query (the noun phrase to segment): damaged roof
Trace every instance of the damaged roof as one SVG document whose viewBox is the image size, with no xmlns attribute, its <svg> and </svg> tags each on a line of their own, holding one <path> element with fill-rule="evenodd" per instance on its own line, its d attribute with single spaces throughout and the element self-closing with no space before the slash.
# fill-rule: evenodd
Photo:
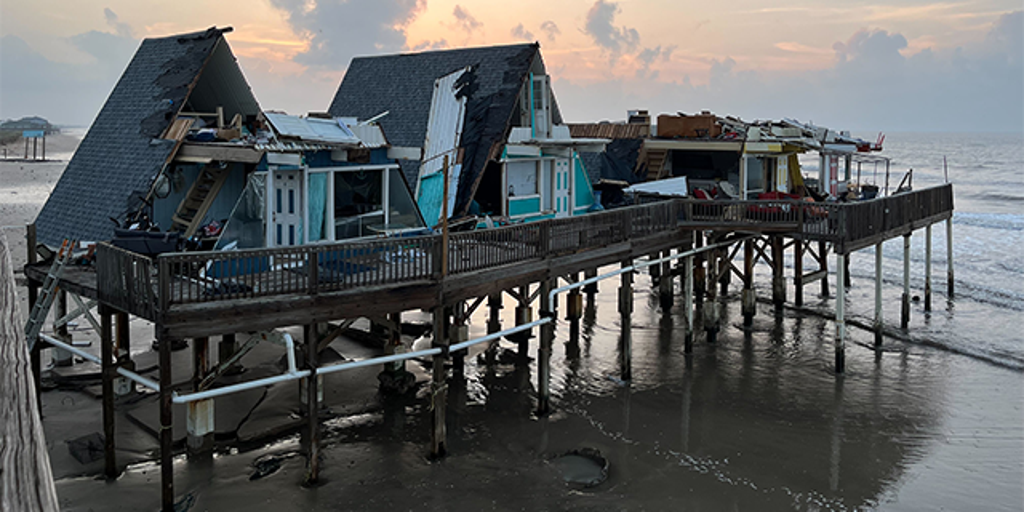
<svg viewBox="0 0 1024 512">
<path fill-rule="evenodd" d="M 146 39 L 141 44 L 82 141 L 36 220 L 38 240 L 52 246 L 59 245 L 64 238 L 94 241 L 112 239 L 115 225 L 111 217 L 123 223 L 128 212 L 136 209 L 147 194 L 154 179 L 173 155 L 177 142 L 160 138 L 185 102 L 223 34 L 232 30 L 213 27 L 204 31 L 161 38 Z"/>
<path fill-rule="evenodd" d="M 422 147 L 425 140 L 435 80 L 463 68 L 472 68 L 463 78 L 470 81 L 463 90 L 468 97 L 461 146 L 464 150 L 462 171 L 454 213 L 462 213 L 468 208 L 487 162 L 492 156 L 492 147 L 506 139 L 520 90 L 536 60 L 541 67 L 538 43 L 508 45 L 424 52 L 420 53 L 362 57 L 353 59 L 329 108 L 330 114 L 368 118 L 386 112 L 390 114 L 378 120 L 391 143 L 397 146 Z M 401 165 L 406 178 L 415 190 L 420 162 L 403 161 Z M 556 104 L 553 100 L 552 116 L 555 124 L 562 122 Z"/>
</svg>

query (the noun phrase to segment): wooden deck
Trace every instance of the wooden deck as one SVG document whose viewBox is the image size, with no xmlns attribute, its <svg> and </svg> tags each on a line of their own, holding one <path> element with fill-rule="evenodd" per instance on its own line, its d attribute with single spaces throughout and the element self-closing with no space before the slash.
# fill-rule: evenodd
<svg viewBox="0 0 1024 512">
<path fill-rule="evenodd" d="M 692 229 L 781 235 L 802 240 L 830 243 L 836 253 L 845 254 L 950 217 L 954 206 L 951 184 L 889 197 L 854 203 L 809 203 L 793 201 L 717 201 L 679 200 L 663 201 L 587 215 L 450 235 L 447 269 L 442 268 L 442 243 L 439 235 L 255 250 L 166 254 L 154 260 L 103 244 L 98 248 L 96 272 L 72 270 L 66 276 L 67 290 L 96 298 L 114 308 L 158 322 L 169 337 L 192 337 L 263 329 L 420 308 L 428 308 L 602 265 L 612 264 L 680 246 Z M 38 267 L 25 271 L 30 278 L 41 280 L 43 271 Z"/>
<path fill-rule="evenodd" d="M 43 428 L 37 404 L 37 397 L 29 356 L 22 329 L 25 324 L 19 313 L 13 270 L 6 236 L 0 230 L 0 511 L 55 511 L 59 509 Z"/>
</svg>

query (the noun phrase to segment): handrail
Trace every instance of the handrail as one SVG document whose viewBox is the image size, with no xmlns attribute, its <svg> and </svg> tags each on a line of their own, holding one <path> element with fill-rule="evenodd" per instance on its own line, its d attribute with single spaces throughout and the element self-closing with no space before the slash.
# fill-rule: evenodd
<svg viewBox="0 0 1024 512">
<path fill-rule="evenodd" d="M 567 218 L 546 220 L 463 233 L 452 233 L 449 242 L 448 275 L 458 275 L 513 264 L 578 253 L 680 229 L 734 229 L 738 231 L 770 231 L 843 245 L 908 227 L 952 212 L 952 185 L 945 185 L 872 200 L 849 203 L 813 203 L 790 200 L 713 200 L 673 199 Z M 173 305 L 296 294 L 307 295 L 408 282 L 436 282 L 441 276 L 441 238 L 437 235 L 365 240 L 276 248 L 162 254 L 155 260 L 101 242 L 97 255 L 98 289 L 101 300 L 121 310 L 151 319 Z"/>
</svg>

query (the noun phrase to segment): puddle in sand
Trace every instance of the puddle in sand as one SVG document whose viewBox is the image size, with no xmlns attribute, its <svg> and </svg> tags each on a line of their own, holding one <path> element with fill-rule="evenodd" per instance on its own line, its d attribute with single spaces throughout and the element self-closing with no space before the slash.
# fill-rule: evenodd
<svg viewBox="0 0 1024 512">
<path fill-rule="evenodd" d="M 598 451 L 590 449 L 584 449 L 567 453 L 549 461 L 558 471 L 566 482 L 572 484 L 578 484 L 588 488 L 602 483 L 607 477 L 608 473 L 608 462 Z"/>
</svg>

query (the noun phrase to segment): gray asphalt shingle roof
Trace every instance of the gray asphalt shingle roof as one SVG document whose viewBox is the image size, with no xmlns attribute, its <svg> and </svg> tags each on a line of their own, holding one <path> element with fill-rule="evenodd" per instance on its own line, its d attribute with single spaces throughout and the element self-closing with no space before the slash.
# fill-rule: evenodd
<svg viewBox="0 0 1024 512">
<path fill-rule="evenodd" d="M 134 211 L 173 152 L 175 141 L 158 139 L 186 100 L 190 88 L 223 33 L 219 28 L 201 32 L 144 40 L 130 62 L 69 163 L 36 220 L 38 240 L 51 245 L 58 245 L 66 237 L 95 241 L 112 239 L 114 226 L 111 217 L 123 221 L 130 210 Z"/>
<path fill-rule="evenodd" d="M 434 80 L 462 68 L 472 66 L 462 144 L 465 152 L 456 208 L 456 212 L 464 211 L 475 192 L 474 187 L 486 164 L 492 144 L 504 140 L 520 89 L 539 51 L 539 45 L 532 43 L 500 46 L 434 51 L 419 53 L 361 57 L 353 59 L 328 111 L 335 116 L 353 116 L 363 119 L 388 111 L 388 115 L 379 121 L 390 142 L 398 146 L 422 147 L 426 134 Z M 419 166 L 418 162 L 403 161 L 402 168 L 410 184 L 415 188 Z"/>
</svg>

